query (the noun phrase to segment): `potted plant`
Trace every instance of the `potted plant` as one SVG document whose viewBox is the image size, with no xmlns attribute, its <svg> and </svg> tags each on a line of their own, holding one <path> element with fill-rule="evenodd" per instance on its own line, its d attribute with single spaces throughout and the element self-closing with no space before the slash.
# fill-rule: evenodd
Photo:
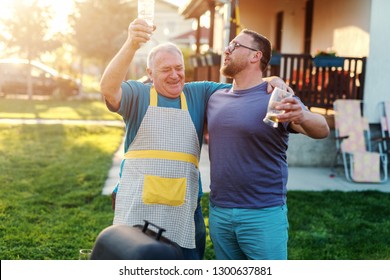
<svg viewBox="0 0 390 280">
<path fill-rule="evenodd" d="M 344 65 L 344 59 L 345 58 L 336 56 L 336 52 L 331 50 L 329 51 L 317 51 L 317 52 L 313 59 L 313 62 L 316 67 L 343 67 Z"/>
<path fill-rule="evenodd" d="M 282 55 L 281 54 L 278 50 L 274 49 L 272 51 L 272 55 L 270 60 L 269 65 L 280 65 L 281 63 L 281 59 Z"/>
</svg>

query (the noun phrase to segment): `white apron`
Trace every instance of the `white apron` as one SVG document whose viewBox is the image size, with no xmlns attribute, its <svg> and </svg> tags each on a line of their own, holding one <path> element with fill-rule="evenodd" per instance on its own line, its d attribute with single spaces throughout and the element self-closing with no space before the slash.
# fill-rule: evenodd
<svg viewBox="0 0 390 280">
<path fill-rule="evenodd" d="M 188 111 L 185 95 L 181 92 L 181 109 L 157 107 L 157 93 L 152 86 L 150 93 L 150 104 L 135 138 L 126 154 L 116 200 L 114 224 L 126 224 L 132 226 L 137 224 L 144 225 L 144 219 L 165 229 L 164 236 L 175 242 L 181 247 L 195 249 L 195 232 L 194 213 L 197 206 L 199 173 L 198 166 L 200 151 L 197 133 Z"/>
</svg>

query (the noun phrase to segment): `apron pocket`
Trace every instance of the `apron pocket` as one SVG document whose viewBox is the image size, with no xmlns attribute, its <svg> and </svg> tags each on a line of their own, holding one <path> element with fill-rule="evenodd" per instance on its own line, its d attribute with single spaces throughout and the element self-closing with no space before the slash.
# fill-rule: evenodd
<svg viewBox="0 0 390 280">
<path fill-rule="evenodd" d="M 149 175 L 145 175 L 144 180 L 144 184 L 142 197 L 144 204 L 161 204 L 171 206 L 179 206 L 184 204 L 186 192 L 187 178 L 167 178 L 156 176 Z"/>
</svg>

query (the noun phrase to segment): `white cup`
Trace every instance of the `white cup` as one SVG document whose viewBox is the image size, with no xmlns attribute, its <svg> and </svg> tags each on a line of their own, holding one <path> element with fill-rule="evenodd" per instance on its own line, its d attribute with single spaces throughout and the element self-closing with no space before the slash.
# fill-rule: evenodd
<svg viewBox="0 0 390 280">
<path fill-rule="evenodd" d="M 153 26 L 154 17 L 155 1 L 153 0 L 138 0 L 138 18 L 144 19 L 148 24 L 148 25 Z"/>
<path fill-rule="evenodd" d="M 92 249 L 80 249 L 79 252 L 79 260 L 90 260 L 92 252 Z"/>
</svg>

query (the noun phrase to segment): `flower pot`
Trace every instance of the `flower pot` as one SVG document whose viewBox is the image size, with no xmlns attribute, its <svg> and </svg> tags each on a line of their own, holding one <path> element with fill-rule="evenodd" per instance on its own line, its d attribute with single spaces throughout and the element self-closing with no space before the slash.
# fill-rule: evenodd
<svg viewBox="0 0 390 280">
<path fill-rule="evenodd" d="M 344 65 L 344 59 L 343 57 L 329 56 L 317 56 L 313 58 L 313 62 L 316 67 L 343 67 Z"/>
<path fill-rule="evenodd" d="M 273 54 L 271 57 L 271 59 L 269 63 L 269 65 L 280 65 L 281 63 L 281 56 L 282 58 L 281 54 Z"/>
</svg>

